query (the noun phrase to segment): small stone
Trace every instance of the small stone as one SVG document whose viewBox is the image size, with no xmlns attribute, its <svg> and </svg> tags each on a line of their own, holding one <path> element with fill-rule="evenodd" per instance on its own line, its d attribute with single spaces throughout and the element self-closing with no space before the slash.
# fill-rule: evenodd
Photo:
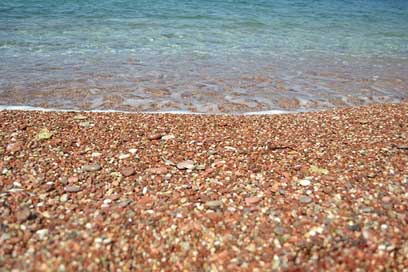
<svg viewBox="0 0 408 272">
<path fill-rule="evenodd" d="M 68 182 L 71 183 L 77 183 L 79 179 L 77 176 L 72 176 L 68 178 Z"/>
<path fill-rule="evenodd" d="M 351 231 L 359 231 L 361 230 L 361 226 L 358 224 L 352 224 L 348 226 L 348 229 Z"/>
<path fill-rule="evenodd" d="M 137 151 L 138 150 L 133 148 L 128 150 L 130 154 L 131 153 L 132 155 L 136 154 Z"/>
<path fill-rule="evenodd" d="M 162 134 L 160 133 L 156 133 L 148 135 L 148 139 L 151 140 L 157 140 L 162 138 Z"/>
<path fill-rule="evenodd" d="M 68 201 L 68 194 L 63 194 L 60 198 L 60 202 L 63 202 L 64 203 Z"/>
<path fill-rule="evenodd" d="M 83 120 L 87 119 L 87 117 L 83 115 L 79 114 L 73 117 L 74 120 Z"/>
<path fill-rule="evenodd" d="M 130 157 L 130 154 L 125 154 L 121 153 L 122 154 L 119 154 L 118 158 L 120 159 L 118 160 L 122 160 L 126 159 Z"/>
<path fill-rule="evenodd" d="M 274 233 L 278 235 L 282 235 L 285 234 L 286 230 L 284 227 L 280 226 L 276 226 L 273 231 L 274 231 Z"/>
<path fill-rule="evenodd" d="M 219 209 L 223 207 L 223 202 L 218 200 L 213 200 L 215 201 L 208 201 L 203 205 L 207 208 L 210 209 L 215 210 Z"/>
<path fill-rule="evenodd" d="M 85 128 L 89 128 L 94 124 L 92 124 L 89 122 L 80 122 L 78 125 Z"/>
<path fill-rule="evenodd" d="M 312 173 L 327 175 L 330 172 L 326 169 L 317 167 L 318 166 L 313 165 L 311 167 L 310 165 L 309 171 Z"/>
<path fill-rule="evenodd" d="M 226 146 L 224 147 L 225 151 L 236 152 L 237 152 L 237 149 L 234 147 L 228 146 Z"/>
<path fill-rule="evenodd" d="M 205 170 L 206 168 L 207 167 L 203 164 L 199 164 L 201 165 L 197 165 L 196 168 L 198 170 Z"/>
<path fill-rule="evenodd" d="M 160 138 L 163 140 L 168 140 L 175 139 L 175 136 L 171 134 L 167 134 L 169 135 L 165 135 Z"/>
<path fill-rule="evenodd" d="M 301 196 L 299 199 L 300 202 L 306 204 L 307 204 L 312 202 L 312 198 L 311 198 L 307 196 Z"/>
<path fill-rule="evenodd" d="M 38 141 L 39 140 L 47 140 L 51 138 L 53 134 L 46 128 L 44 128 L 40 130 L 36 137 Z"/>
<path fill-rule="evenodd" d="M 245 202 L 247 206 L 249 206 L 258 204 L 261 200 L 259 197 L 247 197 L 249 198 L 245 198 Z"/>
<path fill-rule="evenodd" d="M 150 168 L 146 170 L 146 172 L 151 174 L 158 175 L 162 175 L 167 173 L 168 171 L 166 167 L 159 167 L 155 168 Z"/>
<path fill-rule="evenodd" d="M 152 197 L 148 196 L 144 196 L 139 199 L 138 204 L 143 205 L 143 206 L 146 205 L 151 205 L 154 201 L 154 199 Z"/>
<path fill-rule="evenodd" d="M 118 206 L 121 208 L 123 208 L 127 206 L 131 203 L 132 203 L 132 201 L 128 199 L 124 200 L 123 200 L 118 203 Z"/>
<path fill-rule="evenodd" d="M 271 187 L 271 191 L 275 193 L 279 191 L 279 184 L 278 183 L 274 183 Z"/>
<path fill-rule="evenodd" d="M 48 229 L 43 229 L 36 231 L 37 237 L 38 235 L 39 240 L 44 240 L 48 234 Z"/>
<path fill-rule="evenodd" d="M 181 170 L 187 170 L 185 169 L 193 170 L 195 167 L 195 165 L 193 161 L 191 160 L 188 160 L 181 162 L 177 164 L 177 168 Z"/>
<path fill-rule="evenodd" d="M 135 174 L 135 172 L 134 168 L 130 167 L 125 167 L 121 169 L 121 174 L 126 177 L 127 177 L 131 176 Z"/>
<path fill-rule="evenodd" d="M 65 192 L 74 193 L 81 191 L 81 187 L 80 186 L 72 185 L 68 185 L 70 186 L 66 186 L 64 189 Z"/>
<path fill-rule="evenodd" d="M 15 143 L 8 144 L 6 148 L 6 151 L 11 153 L 15 153 L 20 151 L 21 149 L 21 144 L 19 142 L 15 142 Z"/>
<path fill-rule="evenodd" d="M 49 192 L 55 189 L 54 184 L 54 182 L 47 182 L 43 187 L 46 192 Z"/>
<path fill-rule="evenodd" d="M 82 170 L 89 172 L 92 172 L 101 170 L 101 166 L 98 164 L 90 164 L 88 165 L 84 165 L 82 168 Z"/>
<path fill-rule="evenodd" d="M 312 182 L 308 179 L 303 179 L 299 181 L 298 180 L 299 185 L 304 186 L 305 186 L 305 187 L 310 185 L 311 183 Z"/>
<path fill-rule="evenodd" d="M 20 209 L 16 212 L 17 223 L 22 223 L 28 220 L 32 214 L 31 215 L 31 211 L 28 207 L 24 207 Z"/>
<path fill-rule="evenodd" d="M 103 154 L 98 152 L 94 152 L 90 155 L 93 157 L 99 157 Z"/>
<path fill-rule="evenodd" d="M 390 203 L 392 199 L 390 199 L 392 198 L 388 196 L 384 196 L 382 199 L 382 202 L 386 203 Z"/>
</svg>

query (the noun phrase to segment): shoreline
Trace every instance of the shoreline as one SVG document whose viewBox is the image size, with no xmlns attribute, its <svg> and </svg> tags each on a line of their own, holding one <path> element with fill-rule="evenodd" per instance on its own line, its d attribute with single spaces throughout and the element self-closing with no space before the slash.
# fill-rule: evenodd
<svg viewBox="0 0 408 272">
<path fill-rule="evenodd" d="M 358 106 L 336 107 L 324 109 L 297 110 L 268 110 L 260 111 L 238 112 L 204 112 L 182 111 L 178 110 L 162 111 L 136 111 L 114 110 L 97 110 L 65 109 L 41 107 L 29 106 L 0 105 L 0 112 L 5 111 L 18 111 L 47 112 L 51 113 L 55 112 L 66 113 L 114 113 L 124 114 L 161 115 L 161 114 L 168 115 L 192 115 L 215 116 L 242 116 L 275 115 L 289 115 L 305 113 L 320 113 L 351 109 L 362 108 L 385 105 L 396 105 L 408 103 L 404 100 L 403 101 L 392 103 L 376 103 Z"/>
<path fill-rule="evenodd" d="M 48 108 L 42 107 L 26 106 L 0 105 L 0 111 L 28 111 L 51 112 L 74 112 L 97 113 L 114 113 L 137 114 L 163 114 L 186 115 L 229 115 L 234 116 L 247 115 L 251 115 L 288 114 L 298 113 L 305 112 L 313 112 L 311 111 L 298 111 L 300 112 L 292 111 L 274 110 L 270 110 L 255 112 L 233 113 L 208 113 L 202 112 L 180 111 L 175 110 L 173 111 L 132 111 L 110 110 L 84 110 L 68 109 Z"/>
<path fill-rule="evenodd" d="M 87 271 L 108 270 L 231 270 L 235 271 L 262 270 L 402 270 L 408 266 L 408 194 L 408 103 L 378 104 L 366 106 L 296 114 L 247 115 L 157 114 L 108 112 L 0 110 L 0 266 L 6 269 Z"/>
</svg>

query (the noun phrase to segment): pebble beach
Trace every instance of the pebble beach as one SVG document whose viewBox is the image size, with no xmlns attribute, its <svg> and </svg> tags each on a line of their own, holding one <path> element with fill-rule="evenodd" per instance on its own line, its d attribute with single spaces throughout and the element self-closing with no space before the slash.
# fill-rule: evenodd
<svg viewBox="0 0 408 272">
<path fill-rule="evenodd" d="M 408 103 L 384 104 L 317 112 L 273 115 L 213 115 L 15 111 L 0 110 L 0 271 L 307 271 L 408 271 Z"/>
</svg>

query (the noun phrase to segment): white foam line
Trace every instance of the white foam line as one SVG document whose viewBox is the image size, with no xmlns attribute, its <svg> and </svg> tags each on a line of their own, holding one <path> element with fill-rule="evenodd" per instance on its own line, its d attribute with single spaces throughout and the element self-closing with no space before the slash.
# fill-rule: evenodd
<svg viewBox="0 0 408 272">
<path fill-rule="evenodd" d="M 139 114 L 164 114 L 187 115 L 245 115 L 269 115 L 284 114 L 297 113 L 293 111 L 270 110 L 268 111 L 262 111 L 239 113 L 234 114 L 222 113 L 201 113 L 186 111 L 162 111 L 154 112 L 148 111 L 142 112 L 138 112 L 115 110 L 88 110 L 68 109 L 48 108 L 28 106 L 1 105 L 0 106 L 0 111 L 6 110 L 17 111 L 31 111 L 54 112 L 84 112 L 107 113 L 116 113 Z"/>
</svg>

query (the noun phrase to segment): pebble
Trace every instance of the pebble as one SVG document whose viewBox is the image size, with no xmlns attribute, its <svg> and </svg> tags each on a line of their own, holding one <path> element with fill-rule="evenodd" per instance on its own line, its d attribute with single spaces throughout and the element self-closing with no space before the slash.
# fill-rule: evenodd
<svg viewBox="0 0 408 272">
<path fill-rule="evenodd" d="M 148 139 L 151 140 L 157 140 L 162 138 L 162 134 L 160 133 L 156 133 L 148 135 Z"/>
<path fill-rule="evenodd" d="M 63 202 L 64 203 L 68 201 L 68 194 L 63 194 L 60 198 L 60 202 Z"/>
<path fill-rule="evenodd" d="M 127 177 L 131 176 L 135 174 L 135 171 L 133 167 L 125 167 L 121 169 L 121 174 L 126 177 Z"/>
<path fill-rule="evenodd" d="M 301 196 L 299 199 L 300 202 L 306 204 L 307 204 L 312 202 L 312 198 L 311 198 L 307 196 Z"/>
<path fill-rule="evenodd" d="M 79 126 L 86 128 L 89 128 L 93 125 L 89 122 L 81 122 L 80 121 Z"/>
<path fill-rule="evenodd" d="M 103 154 L 98 152 L 94 152 L 90 155 L 93 157 L 99 157 Z"/>
<path fill-rule="evenodd" d="M 305 186 L 305 187 L 310 185 L 311 183 L 312 182 L 308 179 L 303 179 L 299 181 L 298 180 L 299 185 L 304 186 Z"/>
<path fill-rule="evenodd" d="M 87 119 L 87 117 L 83 115 L 79 114 L 73 117 L 74 120 L 83 120 Z"/>
<path fill-rule="evenodd" d="M 130 154 L 125 154 L 121 153 L 122 154 L 119 154 L 118 158 L 120 159 L 118 160 L 122 160 L 126 159 L 130 157 Z"/>
<path fill-rule="evenodd" d="M 223 207 L 223 202 L 218 200 L 214 200 L 212 201 L 207 201 L 204 205 L 206 208 L 214 210 L 218 209 Z"/>
<path fill-rule="evenodd" d="M 247 206 L 254 205 L 258 204 L 261 200 L 261 198 L 257 197 L 247 197 L 249 198 L 245 198 L 245 202 Z"/>
<path fill-rule="evenodd" d="M 41 230 L 37 230 L 36 233 L 38 236 L 39 240 L 44 240 L 48 234 L 48 229 L 39 229 Z"/>
<path fill-rule="evenodd" d="M 328 170 L 324 168 L 320 168 L 314 165 L 312 165 L 311 167 L 310 165 L 309 171 L 312 173 L 321 174 L 325 175 L 329 174 L 329 171 Z"/>
<path fill-rule="evenodd" d="M 167 134 L 169 135 L 165 135 L 160 138 L 163 140 L 168 140 L 175 139 L 175 136 L 171 134 Z"/>
<path fill-rule="evenodd" d="M 44 129 L 41 129 L 37 135 L 37 140 L 47 140 L 51 138 L 52 137 L 52 133 L 50 133 L 50 131 L 46 128 L 42 128 Z"/>
<path fill-rule="evenodd" d="M 88 165 L 84 165 L 82 168 L 82 170 L 89 172 L 92 172 L 101 170 L 102 167 L 98 164 L 90 164 Z"/>
<path fill-rule="evenodd" d="M 21 144 L 18 142 L 14 143 L 12 143 L 7 145 L 6 150 L 7 152 L 14 153 L 19 152 L 21 149 Z"/>
<path fill-rule="evenodd" d="M 128 150 L 130 154 L 131 153 L 132 155 L 136 154 L 137 150 L 138 149 L 132 148 Z"/>
<path fill-rule="evenodd" d="M 66 186 L 64 189 L 65 192 L 74 193 L 81 191 L 81 187 L 80 186 L 72 185 L 68 185 L 70 186 Z"/>
<path fill-rule="evenodd" d="M 361 226 L 358 224 L 352 224 L 348 226 L 348 229 L 351 231 L 359 231 L 361 230 Z"/>
<path fill-rule="evenodd" d="M 76 176 L 72 176 L 68 178 L 68 182 L 70 183 L 74 183 L 78 182 L 79 178 Z"/>
<path fill-rule="evenodd" d="M 20 209 L 16 212 L 17 223 L 22 223 L 26 221 L 30 218 L 31 214 L 31 210 L 27 207 L 24 207 Z"/>
<path fill-rule="evenodd" d="M 193 170 L 195 167 L 195 165 L 193 161 L 191 160 L 185 160 L 187 161 L 183 161 L 177 164 L 177 168 L 181 170 L 187 170 L 185 169 Z"/>
<path fill-rule="evenodd" d="M 384 196 L 382 199 L 383 202 L 386 203 L 390 203 L 391 201 L 391 197 L 387 196 Z"/>
</svg>

